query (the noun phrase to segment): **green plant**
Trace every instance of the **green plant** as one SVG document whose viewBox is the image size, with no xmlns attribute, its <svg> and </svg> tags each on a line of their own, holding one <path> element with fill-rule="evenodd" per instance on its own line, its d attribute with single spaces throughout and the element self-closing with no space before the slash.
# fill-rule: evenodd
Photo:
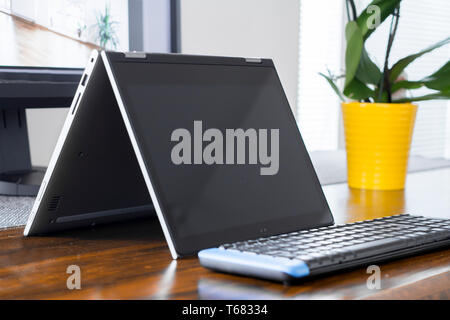
<svg viewBox="0 0 450 320">
<path fill-rule="evenodd" d="M 111 48 L 116 49 L 119 42 L 116 32 L 116 27 L 119 23 L 111 19 L 110 10 L 108 5 L 105 5 L 105 9 L 104 14 L 100 12 L 97 16 L 97 21 L 96 26 L 98 31 L 96 41 L 103 48 L 107 48 L 109 44 Z"/>
<path fill-rule="evenodd" d="M 84 32 L 87 28 L 88 27 L 84 24 L 80 22 L 77 22 L 77 34 L 78 38 L 81 38 Z"/>
<path fill-rule="evenodd" d="M 406 57 L 389 66 L 389 57 L 399 21 L 400 4 L 401 0 L 374 0 L 357 16 L 354 0 L 346 0 L 348 22 L 345 29 L 346 42 L 345 65 L 345 75 L 335 76 L 328 70 L 328 74 L 319 73 L 325 78 L 343 102 L 347 96 L 347 99 L 368 102 L 394 102 L 398 103 L 437 99 L 450 99 L 450 60 L 429 76 L 419 80 L 404 80 L 400 76 L 407 66 L 421 56 L 449 43 L 449 37 L 419 52 Z M 391 21 L 384 64 L 382 69 L 373 62 L 365 48 L 365 42 L 380 24 L 391 16 Z M 433 90 L 431 94 L 394 99 L 392 95 L 400 89 L 413 90 L 423 87 Z M 345 77 L 343 92 L 337 87 L 336 80 Z M 378 23 L 374 24 L 374 12 L 378 15 Z"/>
</svg>

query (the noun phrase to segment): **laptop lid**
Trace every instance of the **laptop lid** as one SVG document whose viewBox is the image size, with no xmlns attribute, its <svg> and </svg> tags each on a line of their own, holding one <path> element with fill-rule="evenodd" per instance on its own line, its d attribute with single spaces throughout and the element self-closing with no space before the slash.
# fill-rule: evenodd
<svg viewBox="0 0 450 320">
<path fill-rule="evenodd" d="M 101 57 L 97 51 L 93 51 L 79 84 L 62 130 L 24 231 L 25 236 L 40 234 L 141 217 L 154 216 L 153 206 L 119 109 Z"/>
<path fill-rule="evenodd" d="M 195 253 L 201 249 L 221 244 L 332 224 L 333 219 L 303 142 L 274 66 L 272 60 L 197 56 L 132 53 L 131 54 L 102 52 L 110 79 L 147 186 L 174 258 Z"/>
</svg>

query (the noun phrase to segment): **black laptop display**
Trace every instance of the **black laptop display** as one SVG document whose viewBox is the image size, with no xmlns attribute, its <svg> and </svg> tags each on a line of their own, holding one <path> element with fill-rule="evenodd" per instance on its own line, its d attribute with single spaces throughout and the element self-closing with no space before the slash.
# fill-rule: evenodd
<svg viewBox="0 0 450 320">
<path fill-rule="evenodd" d="M 332 218 L 311 164 L 272 61 L 266 59 L 256 63 L 236 58 L 206 58 L 190 56 L 168 56 L 148 55 L 144 61 L 136 60 L 131 62 L 119 54 L 109 54 L 109 60 L 128 116 L 148 171 L 160 206 L 177 250 L 180 254 L 191 254 L 206 246 L 311 227 L 332 224 Z M 279 148 L 270 148 L 276 132 L 272 129 L 279 131 Z M 187 136 L 172 138 L 177 129 Z M 245 147 L 240 144 L 244 139 Z"/>
</svg>

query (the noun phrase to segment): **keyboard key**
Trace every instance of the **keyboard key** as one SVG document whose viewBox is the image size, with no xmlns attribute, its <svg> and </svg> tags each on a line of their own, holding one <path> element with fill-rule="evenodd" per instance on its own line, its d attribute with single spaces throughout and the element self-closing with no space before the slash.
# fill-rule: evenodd
<svg viewBox="0 0 450 320">
<path fill-rule="evenodd" d="M 428 232 L 430 229 L 427 227 L 414 227 L 414 228 L 409 230 L 411 233 L 411 231 L 414 232 L 418 231 L 421 232 Z"/>
</svg>

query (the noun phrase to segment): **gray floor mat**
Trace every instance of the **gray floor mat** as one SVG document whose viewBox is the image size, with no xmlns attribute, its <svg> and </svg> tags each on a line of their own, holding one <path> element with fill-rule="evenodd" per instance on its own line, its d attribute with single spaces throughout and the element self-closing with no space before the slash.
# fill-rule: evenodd
<svg viewBox="0 0 450 320">
<path fill-rule="evenodd" d="M 0 229 L 5 228 L 18 226 L 25 225 L 34 202 L 34 197 L 18 197 L 4 196 L 0 196 Z"/>
</svg>

